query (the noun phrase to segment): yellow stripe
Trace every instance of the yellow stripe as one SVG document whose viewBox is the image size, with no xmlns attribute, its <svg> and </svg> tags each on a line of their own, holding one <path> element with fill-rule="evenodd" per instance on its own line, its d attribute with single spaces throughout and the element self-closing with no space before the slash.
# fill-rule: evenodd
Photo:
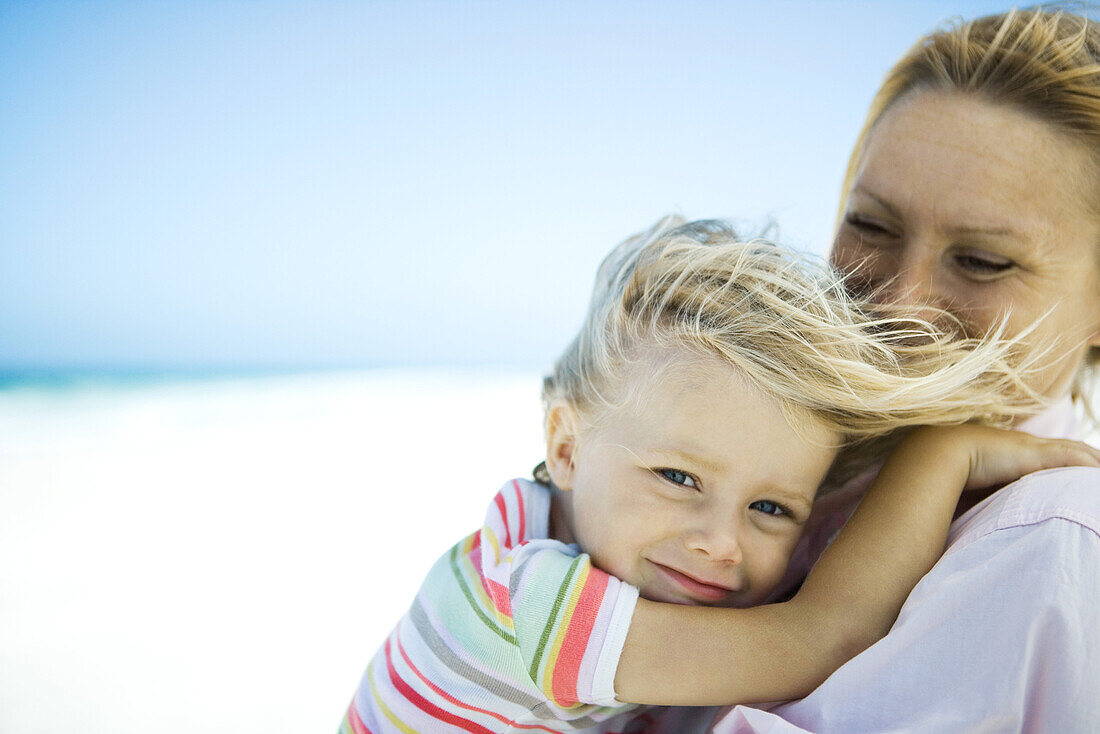
<svg viewBox="0 0 1100 734">
<path fill-rule="evenodd" d="M 591 568 L 591 563 L 585 563 L 582 567 L 581 571 L 574 580 L 574 584 L 564 611 L 560 617 L 556 636 L 549 655 L 545 658 L 543 674 L 543 692 L 547 699 L 555 702 L 553 696 L 553 679 L 552 670 L 546 669 L 545 665 L 556 665 L 559 654 L 571 620 L 582 592 L 586 584 Z"/>
<path fill-rule="evenodd" d="M 400 720 L 392 710 L 387 706 L 380 696 L 374 682 L 372 671 L 374 660 L 368 665 L 367 674 L 370 683 L 371 691 L 378 708 L 382 711 L 392 724 L 405 734 L 420 734 Z"/>
<path fill-rule="evenodd" d="M 482 530 L 483 546 L 484 548 L 484 540 L 488 540 L 492 546 L 494 563 L 498 563 L 500 559 L 499 541 L 489 526 L 484 526 Z"/>
<path fill-rule="evenodd" d="M 497 621 L 510 631 L 515 632 L 514 622 L 511 616 L 498 610 L 493 602 L 484 591 L 484 587 L 480 580 L 480 572 L 477 586 L 479 596 L 483 601 L 487 608 L 492 610 Z M 501 565 L 499 546 L 499 540 L 489 526 L 484 526 L 482 532 L 482 548 L 487 540 L 491 545 L 494 553 L 495 565 Z M 510 553 L 506 559 L 510 566 L 514 558 Z"/>
<path fill-rule="evenodd" d="M 495 616 L 501 619 L 507 619 L 510 627 L 512 623 L 511 618 L 497 614 L 494 603 L 485 590 L 480 569 L 475 567 L 470 557 L 470 553 L 475 537 L 471 535 L 460 563 L 468 572 L 466 576 L 471 591 L 476 595 L 483 609 L 490 612 Z M 486 526 L 483 531 L 483 553 L 485 536 L 496 546 L 496 539 Z"/>
</svg>

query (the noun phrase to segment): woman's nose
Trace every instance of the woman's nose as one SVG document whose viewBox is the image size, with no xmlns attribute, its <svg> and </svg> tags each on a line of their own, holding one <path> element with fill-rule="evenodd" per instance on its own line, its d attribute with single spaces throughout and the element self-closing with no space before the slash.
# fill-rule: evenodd
<svg viewBox="0 0 1100 734">
<path fill-rule="evenodd" d="M 738 564 L 742 562 L 743 556 L 739 537 L 740 533 L 736 522 L 730 521 L 721 522 L 715 521 L 702 523 L 687 536 L 687 545 L 690 550 L 704 554 L 712 561 Z"/>
<path fill-rule="evenodd" d="M 878 297 L 881 301 L 893 304 L 911 306 L 928 306 L 927 310 L 920 312 L 922 317 L 934 320 L 938 310 L 948 307 L 943 293 L 937 271 L 937 262 L 933 254 L 918 245 L 910 245 L 903 249 L 902 256 L 894 260 L 896 272 L 879 274 L 882 289 Z"/>
</svg>

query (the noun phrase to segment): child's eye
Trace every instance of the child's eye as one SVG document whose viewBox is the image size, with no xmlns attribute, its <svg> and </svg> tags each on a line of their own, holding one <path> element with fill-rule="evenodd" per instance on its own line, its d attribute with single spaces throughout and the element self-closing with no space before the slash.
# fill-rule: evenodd
<svg viewBox="0 0 1100 734">
<path fill-rule="evenodd" d="M 691 488 L 697 488 L 697 484 L 694 478 L 685 472 L 673 469 L 660 469 L 656 472 L 666 479 L 676 484 Z"/>
<path fill-rule="evenodd" d="M 759 500 L 751 503 L 750 508 L 764 513 L 770 515 L 776 516 L 789 515 L 788 511 L 782 506 L 776 503 L 766 500 Z"/>
</svg>

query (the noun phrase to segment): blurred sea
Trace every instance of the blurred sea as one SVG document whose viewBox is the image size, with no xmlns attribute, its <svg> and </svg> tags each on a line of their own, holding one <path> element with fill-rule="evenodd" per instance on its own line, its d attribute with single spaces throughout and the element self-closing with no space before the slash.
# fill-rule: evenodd
<svg viewBox="0 0 1100 734">
<path fill-rule="evenodd" d="M 478 527 L 493 493 L 509 477 L 527 474 L 542 455 L 540 374 L 481 370 L 383 370 L 355 372 L 267 374 L 8 374 L 0 387 L 0 732 L 59 732 L 77 728 L 88 734 L 138 732 L 334 731 L 370 655 L 411 600 L 424 573 L 451 544 Z"/>
<path fill-rule="evenodd" d="M 449 546 L 479 526 L 489 500 L 505 479 L 527 474 L 543 455 L 539 373 L 506 370 L 389 370 L 267 374 L 243 373 L 7 374 L 0 389 L 0 732 L 122 734 L 154 728 L 166 734 L 334 731 L 370 655 L 408 605 L 428 568 Z"/>
</svg>

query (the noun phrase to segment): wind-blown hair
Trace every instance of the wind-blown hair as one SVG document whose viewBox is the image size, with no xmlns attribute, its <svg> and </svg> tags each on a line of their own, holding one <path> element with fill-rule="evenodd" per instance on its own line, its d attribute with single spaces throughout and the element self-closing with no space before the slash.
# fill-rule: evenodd
<svg viewBox="0 0 1100 734">
<path fill-rule="evenodd" d="M 862 165 L 871 132 L 884 114 L 900 100 L 921 91 L 960 92 L 1019 110 L 1047 123 L 1080 145 L 1092 168 L 1091 196 L 1088 202 L 1095 216 L 1100 217 L 1100 26 L 1080 15 L 1054 8 L 1037 7 L 955 22 L 921 38 L 903 58 L 888 72 L 873 101 L 850 158 L 842 190 L 839 214 L 843 217 L 849 195 Z M 1073 386 L 1073 397 L 1088 400 L 1100 380 L 1100 347 L 1092 347 Z M 1097 243 L 1095 267 L 1100 268 L 1100 247 Z"/>
<path fill-rule="evenodd" d="M 842 278 L 826 264 L 762 240 L 740 241 L 726 223 L 714 221 L 683 222 L 667 217 L 648 231 L 620 243 L 602 262 L 584 325 L 544 380 L 543 399 L 547 410 L 558 399 L 570 403 L 584 424 L 596 425 L 631 400 L 633 387 L 624 376 L 657 355 L 672 355 L 661 361 L 654 379 L 668 379 L 689 357 L 718 358 L 756 388 L 776 398 L 796 431 L 808 415 L 840 434 L 845 445 L 871 446 L 869 440 L 915 424 L 956 424 L 972 420 L 999 426 L 1040 407 L 1041 398 L 1026 386 L 1022 368 L 1013 364 L 1011 342 L 998 341 L 999 332 L 982 339 L 959 339 L 902 309 L 885 316 L 847 292 Z"/>
</svg>

